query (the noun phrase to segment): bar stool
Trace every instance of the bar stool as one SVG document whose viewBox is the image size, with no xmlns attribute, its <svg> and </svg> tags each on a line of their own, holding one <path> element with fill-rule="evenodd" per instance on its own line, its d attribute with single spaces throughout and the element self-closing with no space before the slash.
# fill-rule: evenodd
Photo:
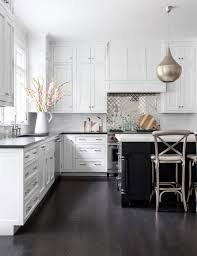
<svg viewBox="0 0 197 256">
<path fill-rule="evenodd" d="M 196 165 L 197 163 L 197 133 L 194 133 L 196 142 L 196 154 L 188 154 L 187 157 L 189 160 L 189 188 L 188 192 L 187 201 L 188 203 L 190 196 L 191 196 L 193 191 L 195 192 L 196 209 L 196 213 L 197 211 L 197 182 L 192 182 L 192 166 Z"/>
<path fill-rule="evenodd" d="M 156 180 L 154 186 L 154 192 L 156 195 L 156 211 L 160 210 L 159 209 L 159 204 L 164 193 L 174 193 L 180 196 L 183 203 L 184 209 L 187 213 L 187 208 L 185 196 L 185 154 L 186 148 L 187 138 L 191 132 L 187 130 L 170 130 L 166 131 L 156 131 L 151 134 L 154 136 L 155 151 L 155 155 L 152 155 L 151 158 L 153 170 L 155 166 Z M 175 164 L 176 168 L 176 175 L 175 181 L 169 182 L 160 182 L 160 164 L 170 164 L 168 163 Z M 179 184 L 178 179 L 178 166 L 180 163 L 182 166 L 182 177 L 181 184 Z M 170 141 L 169 136 L 177 136 L 177 141 L 172 144 L 169 144 Z M 176 148 L 180 143 L 183 143 L 181 152 Z M 165 149 L 160 152 L 159 143 L 164 145 Z"/>
</svg>

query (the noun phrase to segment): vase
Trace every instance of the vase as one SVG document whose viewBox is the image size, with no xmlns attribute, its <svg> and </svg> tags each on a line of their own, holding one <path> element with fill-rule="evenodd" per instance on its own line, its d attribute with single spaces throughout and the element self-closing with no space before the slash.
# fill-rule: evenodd
<svg viewBox="0 0 197 256">
<path fill-rule="evenodd" d="M 51 113 L 43 112 L 38 112 L 37 114 L 37 118 L 35 128 L 35 134 L 47 134 L 49 131 L 49 124 L 52 120 L 52 115 Z"/>
</svg>

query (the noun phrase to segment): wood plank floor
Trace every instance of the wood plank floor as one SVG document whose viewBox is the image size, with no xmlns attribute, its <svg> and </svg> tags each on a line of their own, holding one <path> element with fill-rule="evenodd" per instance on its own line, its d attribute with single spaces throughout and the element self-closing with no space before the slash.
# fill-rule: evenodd
<svg viewBox="0 0 197 256">
<path fill-rule="evenodd" d="M 142 256 L 140 255 L 153 256 L 164 255 L 168 256 L 197 255 L 197 215 L 193 213 L 184 214 L 183 212 L 159 212 L 157 215 L 153 209 L 147 208 L 130 208 L 122 209 L 120 206 L 120 198 L 119 194 L 116 190 L 116 185 L 113 180 L 108 182 L 104 180 L 100 181 L 90 180 L 61 180 L 56 186 L 50 196 L 26 225 L 19 231 L 15 237 L 0 237 L 0 256 L 105 256 Z"/>
</svg>

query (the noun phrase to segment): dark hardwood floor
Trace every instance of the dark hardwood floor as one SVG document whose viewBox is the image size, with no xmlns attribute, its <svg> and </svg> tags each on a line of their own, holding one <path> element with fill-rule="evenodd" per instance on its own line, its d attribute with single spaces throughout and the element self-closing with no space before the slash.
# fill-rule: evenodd
<svg viewBox="0 0 197 256">
<path fill-rule="evenodd" d="M 0 237 L 0 256 L 98 256 L 144 256 L 175 255 L 179 256 L 186 255 L 197 256 L 197 215 L 191 212 L 185 215 L 182 211 L 176 212 L 167 212 L 163 211 L 156 214 L 154 208 L 121 208 L 119 194 L 116 190 L 116 185 L 112 178 L 109 182 L 104 180 L 99 181 L 91 180 L 61 180 L 56 186 L 49 197 L 25 226 L 24 228 L 20 229 L 16 236 L 12 237 Z"/>
</svg>

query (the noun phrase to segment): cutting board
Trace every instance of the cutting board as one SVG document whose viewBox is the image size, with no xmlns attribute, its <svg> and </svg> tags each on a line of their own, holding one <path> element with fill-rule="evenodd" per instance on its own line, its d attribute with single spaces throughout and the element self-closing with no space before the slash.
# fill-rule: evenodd
<svg viewBox="0 0 197 256">
<path fill-rule="evenodd" d="M 141 115 L 139 119 L 139 124 L 138 124 L 140 128 L 147 130 L 153 129 L 153 130 L 158 128 L 158 126 L 157 122 L 153 116 L 153 115 L 150 114 L 150 113 L 146 113 L 148 114 Z"/>
</svg>

